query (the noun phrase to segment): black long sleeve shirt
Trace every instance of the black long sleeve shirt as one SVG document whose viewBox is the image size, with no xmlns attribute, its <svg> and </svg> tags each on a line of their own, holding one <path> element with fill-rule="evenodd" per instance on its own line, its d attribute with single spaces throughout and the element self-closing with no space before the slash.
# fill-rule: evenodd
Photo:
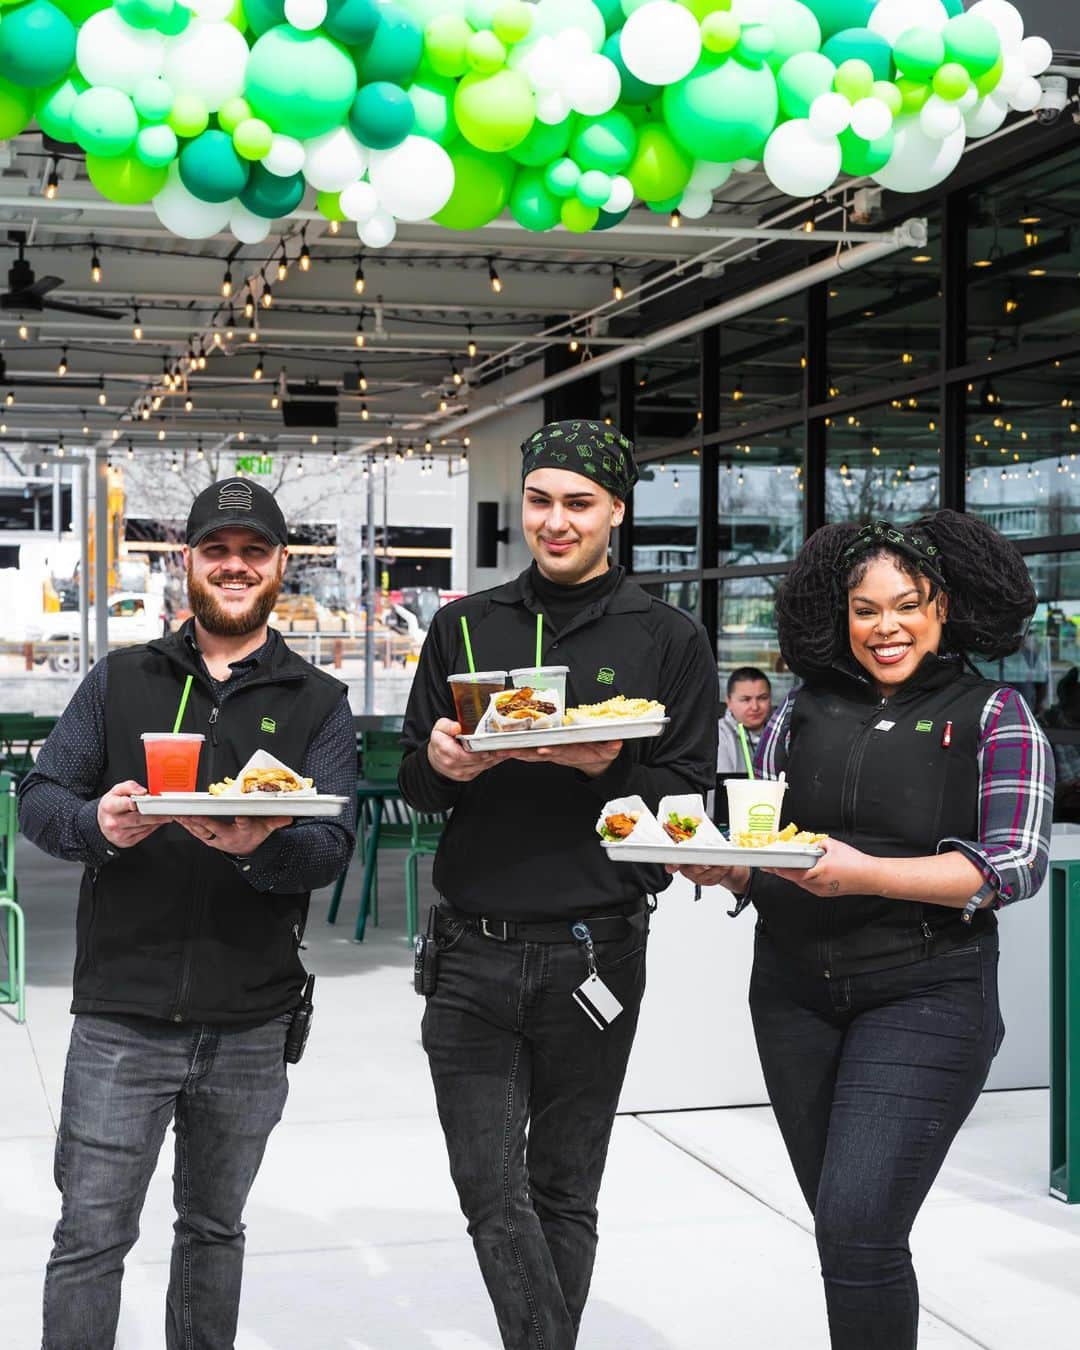
<svg viewBox="0 0 1080 1350">
<path fill-rule="evenodd" d="M 650 596 L 618 571 L 612 585 L 584 598 L 576 616 L 545 627 L 544 663 L 568 665 L 567 705 L 597 702 L 617 694 L 659 699 L 671 721 L 659 738 L 626 742 L 615 762 L 595 779 L 566 766 L 505 762 L 463 785 L 440 776 L 427 759 L 427 743 L 435 721 L 455 714 L 446 676 L 467 670 L 459 618 L 466 616 L 478 669 L 508 669 L 528 664 L 534 658 L 536 614 L 545 611 L 528 570 L 509 583 L 448 605 L 437 613 L 422 651 L 405 718 L 400 784 L 404 797 L 419 811 L 453 811 L 435 860 L 434 885 L 443 896 L 462 910 L 499 917 L 540 920 L 596 913 L 663 889 L 671 880 L 662 868 L 610 863 L 595 832 L 596 819 L 605 800 L 637 794 L 653 809 L 663 795 L 708 791 L 714 784 L 718 711 L 716 665 L 704 631 L 694 618 Z"/>
</svg>

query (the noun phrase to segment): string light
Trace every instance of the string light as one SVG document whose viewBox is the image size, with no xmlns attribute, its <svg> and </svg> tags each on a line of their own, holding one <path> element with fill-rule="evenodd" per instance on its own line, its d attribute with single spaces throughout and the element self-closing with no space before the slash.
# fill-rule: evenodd
<svg viewBox="0 0 1080 1350">
<path fill-rule="evenodd" d="M 18 327 L 18 335 L 20 339 L 26 341 L 29 337 L 29 327 L 24 323 L 20 323 Z"/>
<path fill-rule="evenodd" d="M 568 343 L 568 350 L 572 353 L 576 353 L 579 349 L 579 341 L 576 335 L 572 335 Z"/>
<path fill-rule="evenodd" d="M 493 292 L 497 294 L 501 294 L 503 289 L 503 283 L 496 269 L 494 259 L 488 259 L 488 272 L 490 285 Z"/>
<path fill-rule="evenodd" d="M 82 427 L 82 435 L 89 435 L 89 426 L 86 417 L 85 410 L 82 410 L 82 416 L 83 420 Z"/>
<path fill-rule="evenodd" d="M 190 393 L 185 397 L 184 406 L 185 411 L 190 413 L 194 407 L 194 403 Z"/>
<path fill-rule="evenodd" d="M 268 310 L 272 307 L 273 301 L 272 288 L 268 283 L 263 290 L 261 303 L 264 309 Z"/>
<path fill-rule="evenodd" d="M 360 413 L 361 419 L 365 421 L 369 420 L 369 411 L 366 402 L 361 404 Z"/>
<path fill-rule="evenodd" d="M 298 475 L 303 475 L 304 469 L 304 463 L 302 455 L 298 459 L 297 467 L 297 471 Z"/>
<path fill-rule="evenodd" d="M 281 257 L 277 264 L 277 278 L 279 282 L 283 282 L 287 279 L 288 271 L 288 263 L 284 245 L 282 243 Z"/>
<path fill-rule="evenodd" d="M 616 269 L 612 267 L 612 290 L 613 298 L 616 302 L 623 301 L 625 293 Z"/>
<path fill-rule="evenodd" d="M 134 454 L 133 444 L 130 436 L 127 441 L 126 451 L 127 457 L 129 461 L 133 460 Z"/>
<path fill-rule="evenodd" d="M 310 438 L 310 442 L 313 446 L 319 444 L 319 437 L 317 433 L 312 433 Z"/>
<path fill-rule="evenodd" d="M 90 269 L 91 277 L 93 283 L 100 284 L 102 277 L 102 269 L 99 257 L 95 247 L 92 254 Z"/>
<path fill-rule="evenodd" d="M 201 436 L 197 440 L 196 455 L 198 460 L 204 460 L 204 450 Z"/>
<path fill-rule="evenodd" d="M 280 405 L 280 398 L 276 388 L 270 397 L 270 406 L 272 410 L 277 410 Z"/>
<path fill-rule="evenodd" d="M 332 448 L 331 463 L 333 467 L 336 467 L 338 463 L 338 450 L 337 443 L 333 442 Z"/>
<path fill-rule="evenodd" d="M 50 166 L 44 193 L 45 198 L 49 200 L 53 200 L 57 197 L 59 190 L 59 181 L 56 164 L 55 160 L 50 160 Z"/>
<path fill-rule="evenodd" d="M 5 396 L 5 402 L 6 406 L 10 407 L 14 405 L 16 396 L 13 391 L 9 389 Z"/>
<path fill-rule="evenodd" d="M 360 392 L 366 393 L 368 389 L 368 380 L 361 366 L 356 366 L 356 375 L 357 387 Z"/>
<path fill-rule="evenodd" d="M 157 434 L 157 438 L 159 442 L 165 441 L 166 435 L 165 430 L 163 427 L 158 430 Z"/>
<path fill-rule="evenodd" d="M 364 348 L 366 341 L 366 337 L 363 329 L 364 317 L 362 312 L 358 318 L 354 341 L 357 348 Z"/>
<path fill-rule="evenodd" d="M 227 265 L 221 286 L 221 295 L 225 298 L 231 297 L 233 293 L 233 279 L 231 270 Z"/>
<path fill-rule="evenodd" d="M 141 341 L 143 337 L 143 330 L 138 306 L 134 306 L 132 335 L 135 341 Z"/>
<path fill-rule="evenodd" d="M 61 356 L 57 366 L 57 376 L 62 377 L 68 373 L 67 347 L 63 345 Z"/>
<path fill-rule="evenodd" d="M 252 292 L 249 286 L 245 296 L 244 307 L 244 317 L 249 320 L 253 318 L 255 311 L 255 304 Z"/>
<path fill-rule="evenodd" d="M 264 369 L 262 357 L 260 356 L 254 369 L 252 378 L 257 381 L 262 379 L 264 374 Z"/>
<path fill-rule="evenodd" d="M 743 400 L 745 396 L 742 386 L 741 379 L 737 377 L 736 384 L 731 396 L 733 402 L 739 402 Z"/>
<path fill-rule="evenodd" d="M 362 262 L 362 258 L 358 258 L 354 280 L 354 290 L 357 295 L 363 295 L 366 285 Z"/>
<path fill-rule="evenodd" d="M 302 271 L 307 272 L 310 270 L 312 260 L 310 251 L 306 242 L 306 227 L 302 232 L 302 245 L 299 257 L 299 265 Z"/>
<path fill-rule="evenodd" d="M 671 228 L 676 229 L 680 227 L 682 219 L 680 211 L 676 208 L 671 213 L 669 220 L 669 224 Z"/>
<path fill-rule="evenodd" d="M 258 339 L 258 333 L 256 328 L 253 327 L 249 329 L 247 336 L 248 343 L 255 343 Z"/>
<path fill-rule="evenodd" d="M 230 305 L 227 312 L 225 335 L 226 339 L 230 341 L 233 339 L 235 330 L 235 317 L 233 307 Z"/>
<path fill-rule="evenodd" d="M 333 235 L 338 235 L 340 231 L 340 222 L 335 219 L 331 219 L 329 222 L 329 232 Z"/>
<path fill-rule="evenodd" d="M 451 380 L 456 386 L 460 386 L 463 382 L 464 378 L 462 374 L 453 361 L 451 361 Z"/>
<path fill-rule="evenodd" d="M 468 334 L 467 353 L 470 359 L 474 359 L 478 351 L 477 345 L 472 334 L 472 326 L 468 324 L 467 329 Z"/>
</svg>

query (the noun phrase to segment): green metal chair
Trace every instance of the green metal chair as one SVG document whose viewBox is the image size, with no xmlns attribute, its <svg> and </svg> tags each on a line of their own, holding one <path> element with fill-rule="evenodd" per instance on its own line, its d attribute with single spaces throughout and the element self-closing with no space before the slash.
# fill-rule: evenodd
<svg viewBox="0 0 1080 1350">
<path fill-rule="evenodd" d="M 412 943 L 418 931 L 418 914 L 419 892 L 418 861 L 420 857 L 433 855 L 437 850 L 448 816 L 444 813 L 427 814 L 415 812 L 410 809 L 412 824 L 411 845 L 405 864 L 406 922 L 408 940 Z"/>
<path fill-rule="evenodd" d="M 1050 1195 L 1071 1204 L 1080 1204 L 1080 861 L 1051 863 L 1050 949 L 1051 973 L 1050 1004 L 1051 1021 L 1050 1146 Z"/>
<path fill-rule="evenodd" d="M 12 773 L 0 773 L 0 909 L 6 918 L 6 980 L 0 979 L 0 1003 L 16 1004 L 19 1023 L 25 1022 L 25 915 L 17 900 L 17 888 L 15 872 L 15 848 L 17 832 L 16 782 Z"/>
<path fill-rule="evenodd" d="M 1 713 L 0 718 L 0 771 L 13 774 L 17 781 L 33 767 L 34 751 L 42 745 L 57 721 L 56 717 L 35 715 L 27 713 Z"/>
</svg>

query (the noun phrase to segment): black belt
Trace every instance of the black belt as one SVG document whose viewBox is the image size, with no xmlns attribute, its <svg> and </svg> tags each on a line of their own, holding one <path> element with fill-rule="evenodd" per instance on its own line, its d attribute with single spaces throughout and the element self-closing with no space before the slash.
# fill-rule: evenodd
<svg viewBox="0 0 1080 1350">
<path fill-rule="evenodd" d="M 569 943 L 577 941 L 572 932 L 573 926 L 580 921 L 585 922 L 597 941 L 605 940 L 605 927 L 613 923 L 630 924 L 635 917 L 645 912 L 648 906 L 646 898 L 642 897 L 636 901 L 598 914 L 545 922 L 525 922 L 461 911 L 443 900 L 438 907 L 436 916 L 491 940 L 502 942 L 513 940 L 555 943 Z"/>
</svg>

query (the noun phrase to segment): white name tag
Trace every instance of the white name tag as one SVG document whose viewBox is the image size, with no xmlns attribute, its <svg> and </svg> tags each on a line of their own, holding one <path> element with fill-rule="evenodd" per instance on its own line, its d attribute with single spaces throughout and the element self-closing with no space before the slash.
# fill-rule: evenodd
<svg viewBox="0 0 1080 1350">
<path fill-rule="evenodd" d="M 623 1011 L 621 1003 L 597 975 L 591 974 L 571 995 L 598 1029 L 605 1030 Z"/>
<path fill-rule="evenodd" d="M 877 723 L 875 727 L 876 730 L 885 731 L 890 731 L 896 726 L 895 722 L 883 720 Z"/>
</svg>

